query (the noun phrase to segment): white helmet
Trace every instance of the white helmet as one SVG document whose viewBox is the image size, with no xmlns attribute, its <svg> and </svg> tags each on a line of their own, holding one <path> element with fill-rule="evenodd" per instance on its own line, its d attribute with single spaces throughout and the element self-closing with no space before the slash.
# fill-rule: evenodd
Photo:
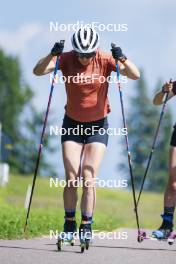
<svg viewBox="0 0 176 264">
<path fill-rule="evenodd" d="M 95 52 L 99 45 L 99 36 L 94 29 L 93 29 L 89 27 L 82 27 L 79 29 L 73 34 L 72 39 L 72 44 L 73 48 L 76 52 L 83 53 L 90 53 Z"/>
</svg>

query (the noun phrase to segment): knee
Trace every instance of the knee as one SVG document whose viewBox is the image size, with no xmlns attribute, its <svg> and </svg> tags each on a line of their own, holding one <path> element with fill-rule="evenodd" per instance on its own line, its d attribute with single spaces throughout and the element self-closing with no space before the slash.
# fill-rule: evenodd
<svg viewBox="0 0 176 264">
<path fill-rule="evenodd" d="M 176 191 L 176 182 L 172 182 L 171 185 L 172 190 L 175 191 Z"/>
<path fill-rule="evenodd" d="M 84 165 L 82 169 L 82 176 L 84 179 L 88 179 L 95 178 L 96 174 L 96 169 L 93 167 L 88 165 Z"/>
<path fill-rule="evenodd" d="M 74 177 L 76 176 L 70 173 L 67 173 L 66 178 L 66 183 L 65 188 L 71 188 L 76 190 L 79 184 L 79 178 L 78 177 Z"/>
<path fill-rule="evenodd" d="M 95 175 L 90 172 L 85 170 L 83 174 L 83 191 L 88 193 L 91 192 L 92 192 L 92 190 L 95 186 Z"/>
<path fill-rule="evenodd" d="M 171 189 L 171 190 L 176 192 L 176 180 L 170 180 L 169 184 Z"/>
</svg>

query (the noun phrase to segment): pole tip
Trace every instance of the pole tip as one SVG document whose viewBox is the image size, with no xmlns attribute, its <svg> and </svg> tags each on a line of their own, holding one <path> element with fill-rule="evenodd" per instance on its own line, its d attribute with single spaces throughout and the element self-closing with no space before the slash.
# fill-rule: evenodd
<svg viewBox="0 0 176 264">
<path fill-rule="evenodd" d="M 27 239 L 28 238 L 27 231 L 27 225 L 25 225 L 24 228 L 24 238 Z"/>
</svg>

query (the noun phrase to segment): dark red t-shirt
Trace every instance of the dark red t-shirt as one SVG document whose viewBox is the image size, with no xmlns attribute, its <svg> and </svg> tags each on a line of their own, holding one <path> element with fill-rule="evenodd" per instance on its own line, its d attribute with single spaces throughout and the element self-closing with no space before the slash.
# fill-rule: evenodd
<svg viewBox="0 0 176 264">
<path fill-rule="evenodd" d="M 92 60 L 87 66 L 83 66 L 79 61 L 74 51 L 63 53 L 60 57 L 60 63 L 59 67 L 66 81 L 65 85 L 67 96 L 67 102 L 65 107 L 66 113 L 69 117 L 77 121 L 83 122 L 87 122 L 94 121 L 100 119 L 104 117 L 111 111 L 107 94 L 108 90 L 109 83 L 107 81 L 103 81 L 110 75 L 112 71 L 116 71 L 116 66 L 115 61 L 111 55 L 107 53 L 97 50 L 96 55 Z"/>
</svg>

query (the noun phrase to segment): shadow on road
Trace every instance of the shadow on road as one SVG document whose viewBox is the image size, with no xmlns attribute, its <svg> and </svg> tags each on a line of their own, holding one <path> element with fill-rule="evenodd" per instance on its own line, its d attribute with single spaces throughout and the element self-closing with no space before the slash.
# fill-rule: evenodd
<svg viewBox="0 0 176 264">
<path fill-rule="evenodd" d="M 156 249 L 152 248 L 143 248 L 123 246 L 117 246 L 99 245 L 91 245 L 90 247 L 94 248 L 98 248 L 115 249 L 133 250 L 148 251 L 168 251 L 172 252 L 176 251 L 176 250 L 169 249 L 157 248 Z M 16 249 L 31 250 L 40 251 L 55 252 L 59 253 L 57 249 L 50 249 L 36 248 L 30 247 L 12 246 L 6 246 L 0 245 L 0 248 L 7 248 Z M 62 249 L 62 252 L 71 253 L 77 253 L 83 254 L 79 251 L 71 251 Z M 46 244 L 44 245 L 49 245 L 54 247 L 57 245 L 53 244 Z M 79 245 L 75 245 L 74 248 L 76 247 L 80 247 Z M 69 247 L 68 248 L 69 250 Z"/>
<path fill-rule="evenodd" d="M 176 251 L 176 250 L 169 249 L 155 248 L 144 248 L 132 247 L 128 246 L 130 247 L 124 246 L 114 246 L 98 245 L 91 245 L 91 247 L 99 248 L 103 248 L 118 249 L 125 249 L 134 250 L 149 251 L 159 251 L 157 250 L 162 251 L 169 251 L 173 252 Z"/>
<path fill-rule="evenodd" d="M 4 246 L 0 245 L 0 248 L 5 248 L 18 249 L 29 250 L 42 251 L 55 252 L 59 253 L 57 249 L 53 250 L 49 249 L 36 248 L 28 247 L 14 246 Z M 80 253 L 79 251 L 75 251 L 75 252 L 72 251 L 62 250 L 62 252 L 73 253 Z M 54 244 L 49 244 L 55 246 L 57 245 Z"/>
<path fill-rule="evenodd" d="M 16 246 L 2 246 L 1 244 L 0 248 L 7 248 L 18 249 L 31 250 L 46 251 L 55 252 L 59 252 L 56 250 L 43 249 L 37 248 L 26 247 Z"/>
</svg>

